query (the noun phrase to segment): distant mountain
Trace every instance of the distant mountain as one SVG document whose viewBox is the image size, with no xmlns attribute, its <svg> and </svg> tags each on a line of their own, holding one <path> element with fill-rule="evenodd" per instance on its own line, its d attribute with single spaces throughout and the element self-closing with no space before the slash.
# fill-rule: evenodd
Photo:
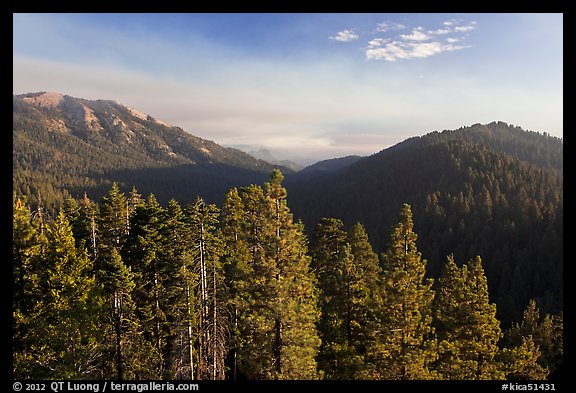
<svg viewBox="0 0 576 393">
<path fill-rule="evenodd" d="M 249 146 L 244 145 L 240 145 L 236 148 L 245 152 L 258 159 L 260 159 L 274 165 L 278 165 L 289 169 L 295 172 L 299 171 L 304 168 L 302 165 L 290 160 L 281 160 L 277 158 L 273 155 L 271 151 L 265 148 L 259 148 L 255 149 Z"/>
<path fill-rule="evenodd" d="M 410 203 L 413 208 L 415 229 L 419 236 L 418 245 L 424 257 L 429 260 L 428 270 L 432 276 L 437 276 L 448 254 L 452 253 L 460 264 L 479 254 L 483 259 L 489 280 L 490 292 L 498 303 L 502 321 L 518 320 L 520 312 L 530 298 L 536 298 L 545 309 L 556 312 L 561 309 L 563 273 L 563 143 L 561 139 L 529 131 L 501 122 L 483 125 L 477 124 L 456 130 L 430 133 L 420 137 L 414 137 L 343 168 L 324 175 L 288 184 L 289 202 L 295 217 L 302 218 L 309 232 L 322 217 L 339 217 L 349 226 L 358 221 L 364 224 L 376 249 L 383 250 L 403 202 Z"/>
<path fill-rule="evenodd" d="M 321 175 L 332 173 L 336 171 L 340 170 L 357 162 L 363 158 L 365 158 L 361 156 L 352 155 L 344 157 L 324 160 L 323 160 L 306 167 L 291 176 L 293 179 L 300 180 L 307 179 Z"/>
<path fill-rule="evenodd" d="M 536 298 L 542 312 L 558 313 L 563 306 L 563 140 L 500 122 L 414 136 L 369 157 L 345 157 L 317 163 L 292 176 L 287 167 L 279 167 L 287 176 L 288 202 L 296 219 L 301 218 L 309 233 L 322 217 L 338 217 L 350 226 L 357 222 L 363 223 L 376 250 L 383 251 L 403 202 L 411 204 L 419 249 L 428 261 L 427 272 L 436 278 L 448 254 L 453 254 L 457 263 L 462 264 L 478 254 L 482 257 L 493 300 L 497 302 L 499 317 L 505 324 L 518 319 L 529 299 Z M 13 96 L 13 189 L 18 194 L 26 194 L 33 207 L 40 201 L 53 211 L 61 206 L 68 195 L 80 198 L 86 191 L 91 199 L 99 200 L 116 180 L 125 192 L 135 185 L 144 196 L 153 192 L 162 204 L 173 198 L 183 204 L 190 203 L 198 196 L 219 204 L 230 187 L 263 183 L 276 166 L 233 148 L 225 148 L 113 101 L 79 99 L 55 93 L 36 93 Z"/>
<path fill-rule="evenodd" d="M 13 96 L 13 190 L 29 195 L 32 203 L 36 202 L 39 195 L 48 206 L 60 206 L 67 195 L 81 196 L 86 190 L 91 198 L 99 198 L 110 186 L 113 181 L 119 181 L 124 188 L 135 186 L 144 194 L 153 193 L 163 202 L 172 197 L 183 203 L 190 202 L 198 195 L 210 201 L 219 200 L 230 187 L 263 182 L 277 166 L 255 158 L 237 149 L 222 147 L 214 142 L 194 136 L 178 127 L 174 127 L 152 117 L 114 101 L 80 99 L 57 93 L 36 93 Z M 279 167 L 284 172 L 291 173 L 289 168 Z"/>
</svg>

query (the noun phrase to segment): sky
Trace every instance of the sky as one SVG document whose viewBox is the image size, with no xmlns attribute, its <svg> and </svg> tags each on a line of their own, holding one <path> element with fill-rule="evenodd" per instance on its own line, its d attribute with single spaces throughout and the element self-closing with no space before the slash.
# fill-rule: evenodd
<svg viewBox="0 0 576 393">
<path fill-rule="evenodd" d="M 413 136 L 480 123 L 500 121 L 563 138 L 563 14 L 485 14 L 363 14 L 359 13 L 291 14 L 13 14 L 13 94 L 52 91 L 80 98 L 115 100 L 200 137 L 243 149 L 268 149 L 277 159 L 290 159 L 306 165 L 322 159 L 354 155 L 370 155 Z"/>
</svg>

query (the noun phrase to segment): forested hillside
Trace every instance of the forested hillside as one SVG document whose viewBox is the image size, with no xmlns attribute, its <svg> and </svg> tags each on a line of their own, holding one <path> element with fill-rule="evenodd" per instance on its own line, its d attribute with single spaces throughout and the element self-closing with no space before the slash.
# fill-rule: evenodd
<svg viewBox="0 0 576 393">
<path fill-rule="evenodd" d="M 357 223 L 346 232 L 341 219 L 325 217 L 314 227 L 309 243 L 302 222 L 294 221 L 282 182 L 284 176 L 276 169 L 263 187 L 254 185 L 227 191 L 221 209 L 200 199 L 182 207 L 175 199 L 162 206 L 152 194 L 144 199 L 134 187 L 127 195 L 114 183 L 98 204 L 89 198 L 66 200 L 63 208 L 53 219 L 31 210 L 25 197 L 13 196 L 13 371 L 15 379 L 370 379 L 397 380 L 416 379 L 489 379 L 540 380 L 561 375 L 563 347 L 563 315 L 542 314 L 536 302 L 530 302 L 521 319 L 506 331 L 496 317 L 497 307 L 489 298 L 489 283 L 484 272 L 484 259 L 479 256 L 459 262 L 450 253 L 444 257 L 443 269 L 438 281 L 427 277 L 427 256 L 420 251 L 411 206 L 405 203 L 399 208 L 381 256 L 375 253 L 363 224 Z"/>
<path fill-rule="evenodd" d="M 14 376 L 19 379 L 117 378 L 134 379 L 542 379 L 562 376 L 563 336 L 563 140 L 499 122 L 416 136 L 366 158 L 353 156 L 321 162 L 286 178 L 272 165 L 234 149 L 225 148 L 112 101 L 90 101 L 52 93 L 37 93 L 13 97 L 13 198 Z"/>
<path fill-rule="evenodd" d="M 136 185 L 142 192 L 156 193 L 160 201 L 167 202 L 172 196 L 186 202 L 192 202 L 198 195 L 211 202 L 221 202 L 222 195 L 231 187 L 263 182 L 275 166 L 235 149 L 222 147 L 214 142 L 196 137 L 177 127 L 173 127 L 140 112 L 113 101 L 80 99 L 55 93 L 35 93 L 13 97 L 13 187 L 16 192 L 30 196 L 29 201 L 34 204 L 42 203 L 44 207 L 53 212 L 62 207 L 66 196 L 81 197 L 85 191 L 95 198 L 102 197 L 114 181 L 128 188 Z"/>
<path fill-rule="evenodd" d="M 429 260 L 428 275 L 438 277 L 446 256 L 452 252 L 458 262 L 481 255 L 484 261 L 492 298 L 499 305 L 499 316 L 507 325 L 518 319 L 530 299 L 535 298 L 547 312 L 560 312 L 563 301 L 563 140 L 498 122 L 485 125 L 476 125 L 453 131 L 436 132 L 407 140 L 336 172 L 305 181 L 287 183 L 295 216 L 301 217 L 309 229 L 324 217 L 338 217 L 349 227 L 356 222 L 363 222 L 377 252 L 383 250 L 387 240 L 387 231 L 394 223 L 396 212 L 405 201 L 412 205 L 415 216 L 415 229 L 421 236 L 418 245 Z"/>
</svg>

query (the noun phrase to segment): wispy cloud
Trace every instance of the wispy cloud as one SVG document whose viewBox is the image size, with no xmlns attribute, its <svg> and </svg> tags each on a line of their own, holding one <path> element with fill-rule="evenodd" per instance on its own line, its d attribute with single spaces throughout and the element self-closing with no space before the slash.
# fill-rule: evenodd
<svg viewBox="0 0 576 393">
<path fill-rule="evenodd" d="M 434 35 L 443 35 L 448 34 L 452 32 L 452 30 L 448 28 L 439 28 L 441 29 L 433 30 L 429 30 L 428 33 Z"/>
<path fill-rule="evenodd" d="M 450 43 L 454 43 L 462 41 L 464 39 L 461 37 L 448 37 L 446 40 L 446 42 Z"/>
<path fill-rule="evenodd" d="M 399 60 L 405 60 L 417 58 L 424 58 L 436 55 L 445 52 L 460 50 L 466 48 L 466 46 L 449 43 L 445 43 L 437 41 L 425 42 L 413 42 L 391 41 L 382 46 L 377 45 L 373 45 L 365 50 L 366 58 L 370 60 L 383 60 L 391 62 Z"/>
<path fill-rule="evenodd" d="M 406 25 L 394 22 L 382 22 L 377 24 L 376 31 L 379 32 L 385 32 L 389 31 L 402 30 L 406 29 Z"/>
<path fill-rule="evenodd" d="M 455 32 L 461 32 L 459 33 L 468 32 L 474 30 L 476 27 L 476 22 L 471 22 L 470 24 L 462 26 L 455 26 L 454 29 Z"/>
<path fill-rule="evenodd" d="M 367 45 L 364 49 L 366 59 L 371 60 L 382 60 L 390 62 L 413 59 L 430 57 L 446 52 L 458 51 L 472 46 L 465 44 L 467 33 L 477 28 L 477 23 L 473 21 L 464 24 L 462 20 L 453 19 L 443 22 L 441 26 L 433 26 L 429 29 L 419 26 L 412 28 L 410 34 L 393 34 L 386 37 L 375 37 L 368 41 Z M 384 33 L 399 29 L 394 27 L 398 25 L 391 22 L 383 22 L 377 25 L 376 31 L 380 33 Z M 405 25 L 401 25 L 403 30 L 408 28 Z"/>
<path fill-rule="evenodd" d="M 359 35 L 355 33 L 353 29 L 348 29 L 339 32 L 334 36 L 332 36 L 328 37 L 332 40 L 340 42 L 347 42 L 354 41 L 358 39 L 359 39 Z"/>
<path fill-rule="evenodd" d="M 419 26 L 419 27 L 413 29 L 411 34 L 407 35 L 406 34 L 402 34 L 401 33 L 400 38 L 404 40 L 415 41 L 425 41 L 430 39 L 430 36 L 429 36 L 423 32 L 423 28 Z"/>
</svg>

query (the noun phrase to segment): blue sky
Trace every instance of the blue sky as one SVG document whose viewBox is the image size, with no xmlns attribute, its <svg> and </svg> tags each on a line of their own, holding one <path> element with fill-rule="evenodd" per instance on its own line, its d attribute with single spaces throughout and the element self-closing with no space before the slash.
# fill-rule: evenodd
<svg viewBox="0 0 576 393">
<path fill-rule="evenodd" d="M 563 15 L 557 14 L 327 14 L 13 14 L 13 94 L 41 91 L 54 91 L 82 98 L 115 100 L 204 138 L 226 145 L 266 148 L 279 158 L 309 163 L 322 159 L 353 154 L 372 154 L 412 136 L 474 124 L 501 120 L 531 130 L 563 137 Z"/>
</svg>

